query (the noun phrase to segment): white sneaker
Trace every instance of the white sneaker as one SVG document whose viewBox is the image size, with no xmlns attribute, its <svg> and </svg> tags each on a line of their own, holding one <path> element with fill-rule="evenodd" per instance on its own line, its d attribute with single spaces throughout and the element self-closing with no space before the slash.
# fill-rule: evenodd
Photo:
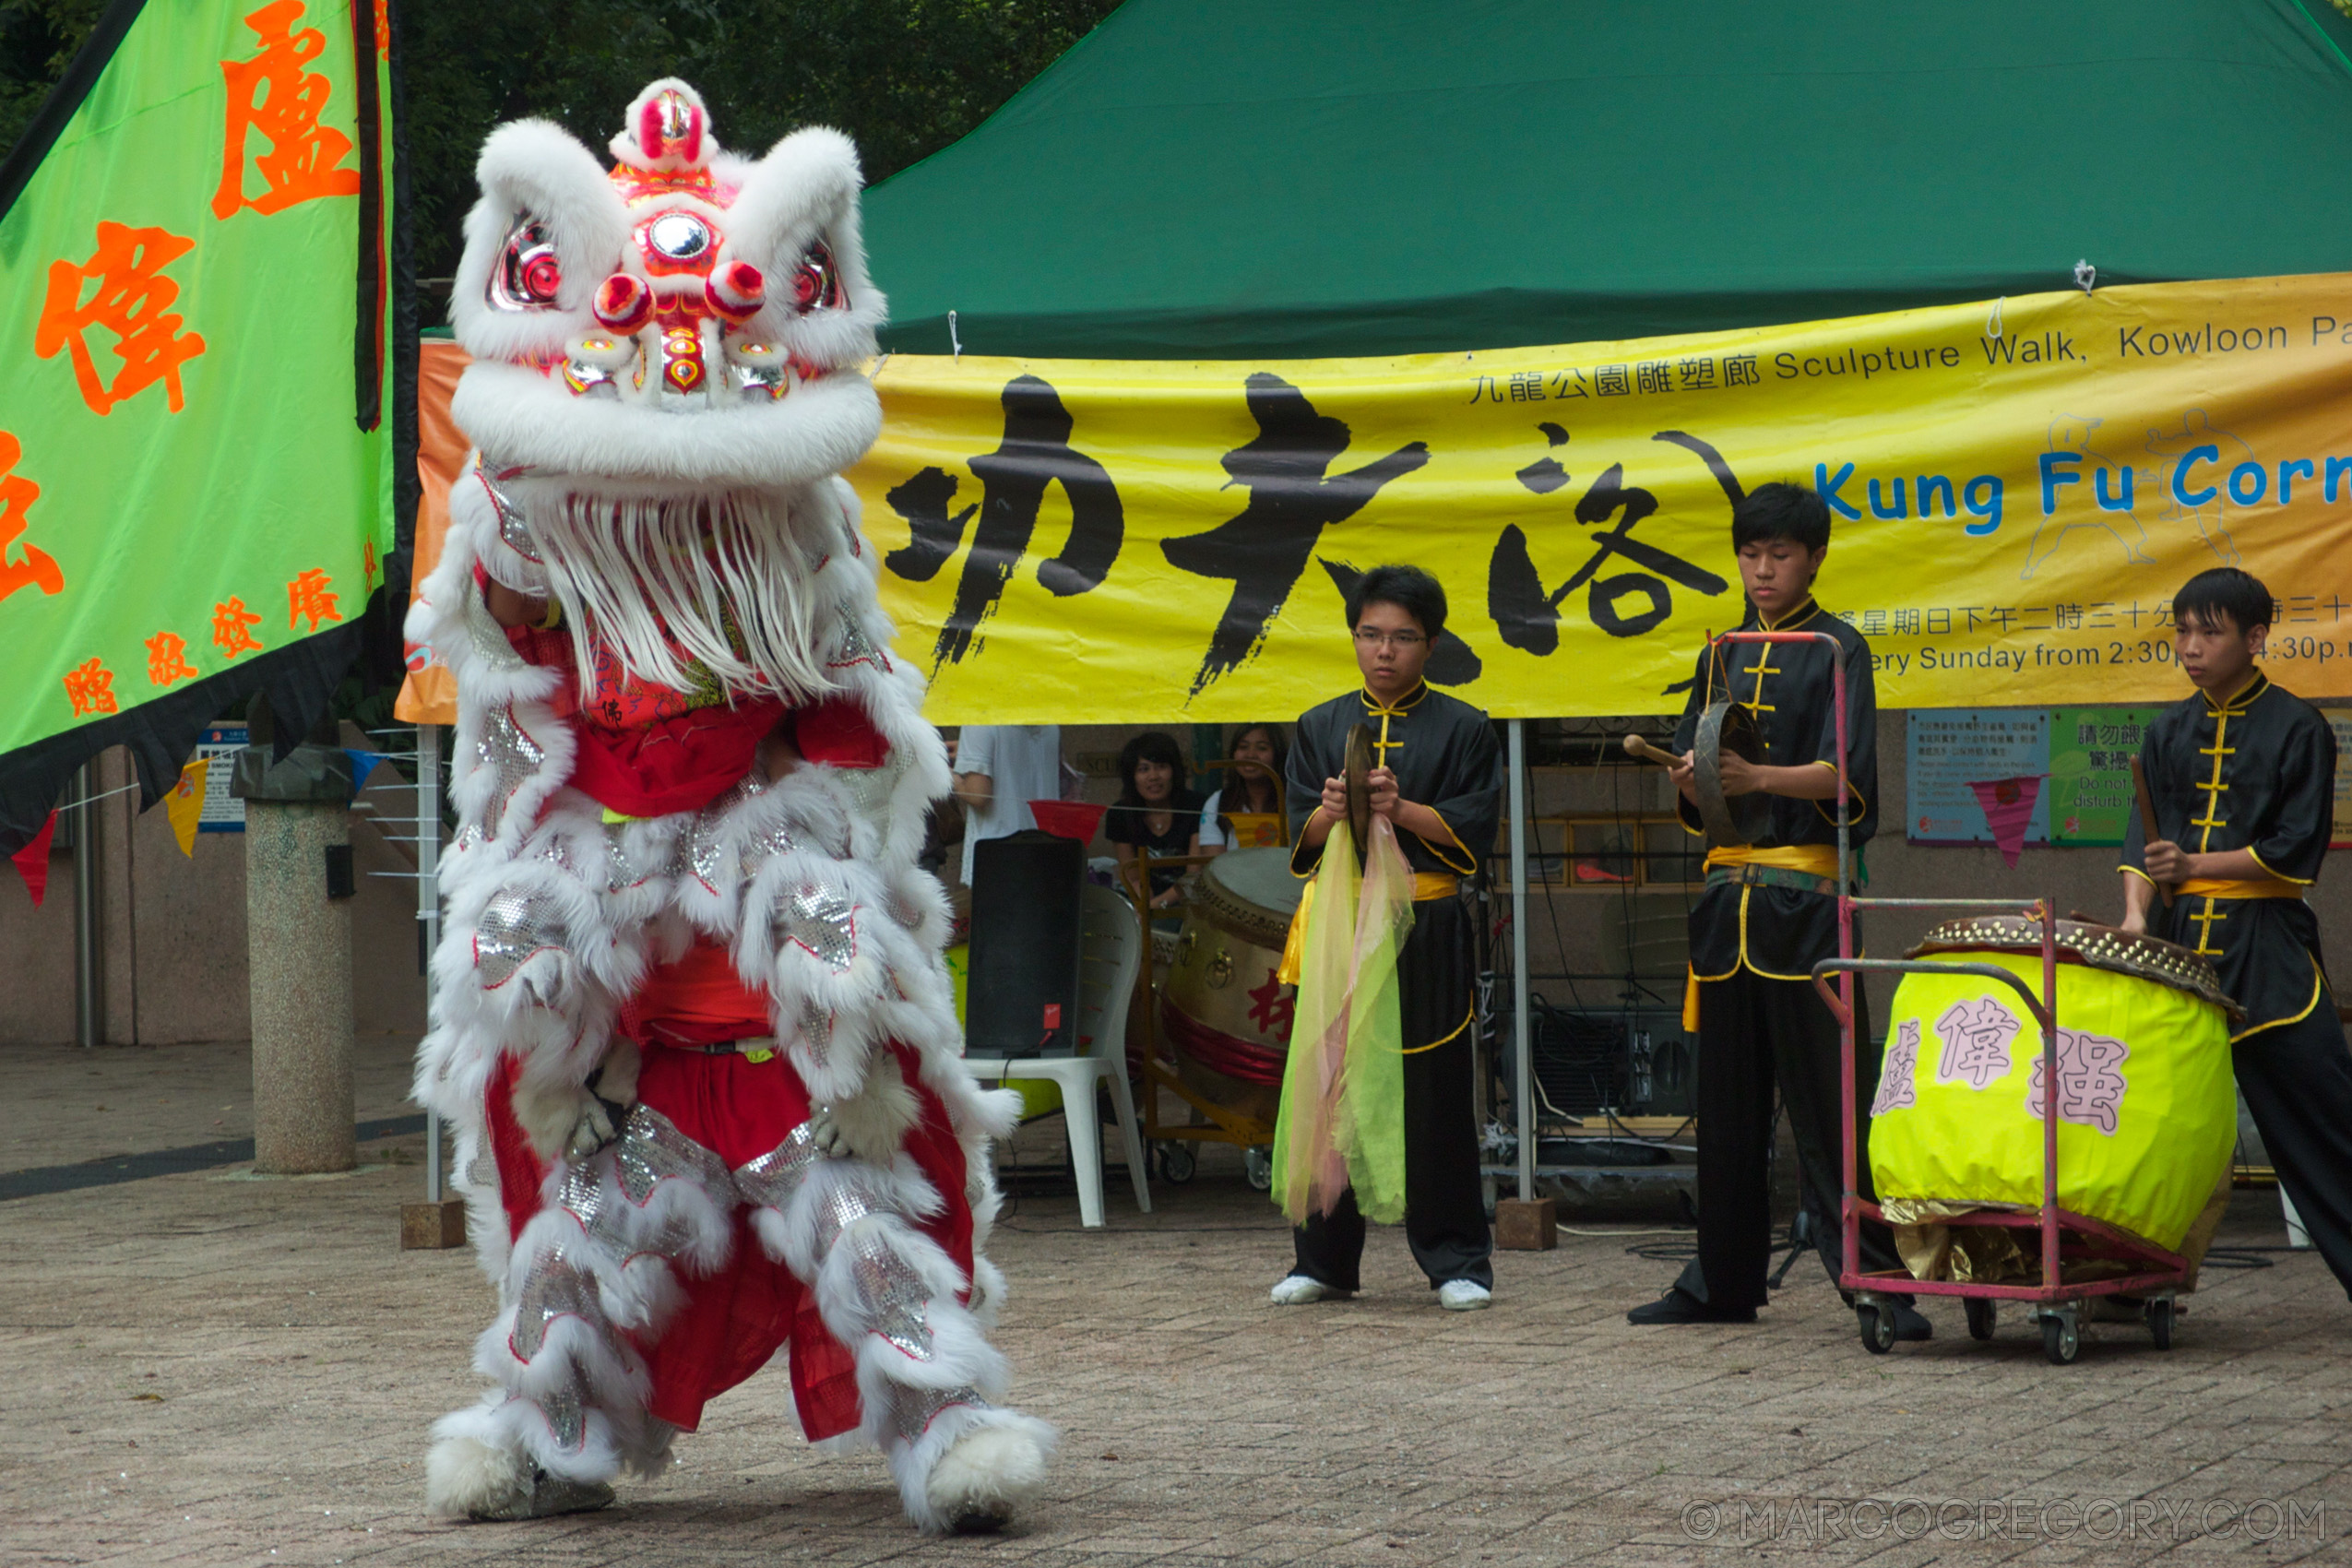
<svg viewBox="0 0 2352 1568">
<path fill-rule="evenodd" d="M 1438 1291 L 1439 1305 L 1445 1310 L 1460 1312 L 1485 1309 L 1491 1304 L 1492 1295 L 1488 1288 L 1467 1279 L 1455 1279 L 1444 1283 Z"/>
<path fill-rule="evenodd" d="M 1283 1305 L 1307 1304 L 1331 1299 L 1345 1299 L 1352 1293 L 1330 1287 L 1310 1277 L 1292 1274 L 1272 1288 L 1270 1298 L 1273 1304 Z"/>
</svg>

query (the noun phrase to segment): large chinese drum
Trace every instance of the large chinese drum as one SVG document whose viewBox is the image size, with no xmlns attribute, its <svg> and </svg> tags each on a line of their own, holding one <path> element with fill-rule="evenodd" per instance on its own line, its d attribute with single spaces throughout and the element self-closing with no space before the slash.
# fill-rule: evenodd
<svg viewBox="0 0 2352 1568">
<path fill-rule="evenodd" d="M 2236 1008 L 2221 992 L 2212 966 L 2184 947 L 2085 922 L 2058 922 L 2058 1206 L 2177 1252 L 2230 1163 L 2236 1134 L 2236 1101 L 2228 1040 Z M 1894 997 L 1882 1072 L 1870 1109 L 1869 1160 L 1880 1202 L 1898 1222 L 1973 1205 L 2038 1208 L 2044 1185 L 2043 1046 L 2039 1029 L 2013 990 L 1986 977 L 1906 974 Z M 1989 964 L 2008 969 L 2041 996 L 2040 924 L 2032 919 L 1992 916 L 1940 925 L 1907 957 Z"/>
<path fill-rule="evenodd" d="M 1161 1026 L 1183 1082 L 1206 1100 L 1270 1123 L 1276 1119 L 1295 1004 L 1295 989 L 1275 978 L 1303 884 L 1290 873 L 1289 851 L 1278 847 L 1231 850 L 1207 862 L 1186 909 L 1173 962 L 1163 989 Z"/>
</svg>

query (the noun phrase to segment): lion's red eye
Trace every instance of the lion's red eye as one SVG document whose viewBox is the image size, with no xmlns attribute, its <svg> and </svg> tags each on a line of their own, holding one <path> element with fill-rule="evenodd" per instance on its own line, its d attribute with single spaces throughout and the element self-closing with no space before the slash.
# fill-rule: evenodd
<svg viewBox="0 0 2352 1568">
<path fill-rule="evenodd" d="M 528 258 L 521 267 L 521 280 L 524 292 L 535 302 L 552 302 L 556 298 L 561 283 L 560 266 L 553 253 L 543 251 Z"/>
<path fill-rule="evenodd" d="M 484 300 L 493 309 L 510 312 L 540 311 L 554 308 L 562 279 L 561 266 L 555 250 L 539 220 L 521 212 L 512 220 L 496 267 L 487 283 Z"/>
<path fill-rule="evenodd" d="M 793 308 L 803 313 L 818 307 L 841 308 L 848 303 L 831 253 L 820 241 L 812 246 L 791 276 L 790 295 Z"/>
</svg>

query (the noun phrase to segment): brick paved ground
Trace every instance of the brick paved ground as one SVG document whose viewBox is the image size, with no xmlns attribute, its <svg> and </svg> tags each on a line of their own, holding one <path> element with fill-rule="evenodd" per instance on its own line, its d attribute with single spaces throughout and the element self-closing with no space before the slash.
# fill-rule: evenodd
<svg viewBox="0 0 2352 1568">
<path fill-rule="evenodd" d="M 75 1046 L 6 1047 L 0 1054 L 12 1114 L 0 1123 L 0 1171 L 69 1163 L 108 1155 L 142 1153 L 254 1135 L 250 1056 L 244 1041 L 229 1041 L 151 1049 L 112 1047 L 86 1051 Z M 360 1122 L 417 1113 L 408 1101 L 413 1039 L 374 1036 L 355 1041 L 355 1113 Z"/>
<path fill-rule="evenodd" d="M 818 1458 L 794 1434 L 785 1383 L 771 1372 L 720 1400 L 674 1473 L 601 1515 L 522 1526 L 458 1527 L 422 1517 L 420 1459 L 429 1421 L 473 1394 L 466 1350 L 492 1301 L 468 1254 L 398 1252 L 398 1203 L 417 1194 L 419 1139 L 370 1146 L 361 1175 L 279 1182 L 218 1170 L 1 1204 L 0 1563 L 929 1563 L 1028 1564 L 1727 1562 L 1764 1550 L 1816 1562 L 2346 1561 L 2352 1521 L 2344 1344 L 2352 1309 L 2314 1258 L 2210 1276 L 2168 1355 L 2133 1327 L 2096 1328 L 2075 1368 L 2049 1368 L 2020 1322 L 1980 1347 L 1939 1306 L 1935 1342 L 1868 1358 L 1828 1286 L 1807 1266 L 1756 1328 L 1632 1331 L 1621 1313 L 1664 1284 L 1673 1265 L 1629 1257 L 1625 1236 L 1565 1236 L 1557 1253 L 1503 1255 L 1497 1307 L 1464 1316 L 1437 1312 L 1394 1232 L 1375 1233 L 1361 1301 L 1277 1312 L 1264 1301 L 1288 1248 L 1264 1201 L 1215 1162 L 1146 1219 L 1113 1190 L 1110 1231 L 1079 1231 L 1072 1199 L 1025 1199 L 994 1248 L 1015 1288 L 1001 1338 L 1018 1367 L 1018 1399 L 1066 1434 L 1049 1493 L 1020 1533 L 992 1542 L 924 1543 L 901 1523 L 879 1460 Z M 1945 1517 L 2038 1540 L 1916 1539 L 1927 1514 L 1907 1500 L 1966 1505 Z M 2223 1537 L 2197 1533 L 2216 1500 L 2304 1509 L 2291 1535 L 2265 1510 Z M 96 1058 L 100 1087 L 160 1082 L 169 1051 Z M 2278 1241 L 2270 1194 L 2243 1196 L 2224 1242 Z M 85 1086 L 27 1081 L 26 1092 L 65 1109 Z M 42 1071 L 94 1070 L 68 1056 Z"/>
</svg>

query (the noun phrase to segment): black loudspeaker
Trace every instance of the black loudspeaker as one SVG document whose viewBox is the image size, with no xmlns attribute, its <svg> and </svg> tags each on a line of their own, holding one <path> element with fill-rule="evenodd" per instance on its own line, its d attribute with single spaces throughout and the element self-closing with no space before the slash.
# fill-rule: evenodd
<svg viewBox="0 0 2352 1568">
<path fill-rule="evenodd" d="M 1075 1053 L 1078 1048 L 1078 1014 L 1085 851 L 1081 840 L 1029 830 L 978 843 L 974 850 L 967 1004 L 966 1051 L 974 1057 L 1010 1057 Z"/>
<path fill-rule="evenodd" d="M 1546 1101 L 1560 1113 L 1583 1118 L 1610 1108 L 1625 1115 L 1689 1115 L 1693 1110 L 1696 1039 L 1682 1029 L 1679 1011 L 1662 1006 L 1585 1012 L 1558 1007 L 1537 997 L 1530 1011 L 1532 1071 Z M 1497 1038 L 1508 1051 L 1512 1037 L 1507 1012 L 1498 1021 Z"/>
</svg>

